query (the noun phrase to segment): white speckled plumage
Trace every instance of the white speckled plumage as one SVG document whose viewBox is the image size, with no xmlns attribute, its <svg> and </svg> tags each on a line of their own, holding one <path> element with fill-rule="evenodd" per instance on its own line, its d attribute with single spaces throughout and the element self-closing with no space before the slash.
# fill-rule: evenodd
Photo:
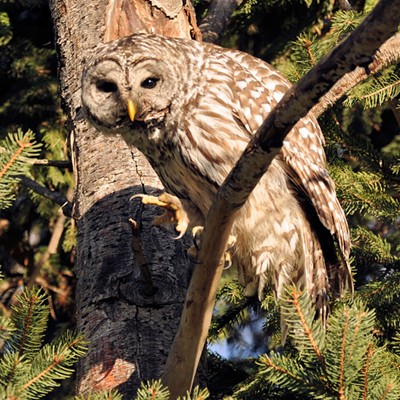
<svg viewBox="0 0 400 400">
<path fill-rule="evenodd" d="M 121 134 L 128 144 L 136 147 L 146 155 L 168 192 L 180 198 L 190 217 L 198 223 L 206 214 L 217 190 L 262 122 L 291 85 L 287 80 L 270 65 L 245 53 L 183 39 L 169 39 L 154 35 L 139 34 L 108 44 L 100 45 L 95 55 L 88 63 L 83 74 L 82 87 L 83 106 L 86 117 L 101 130 L 109 134 Z M 265 285 L 270 282 L 277 298 L 281 298 L 285 286 L 294 283 L 306 289 L 322 315 L 326 314 L 328 289 L 340 295 L 348 288 L 353 289 L 348 259 L 350 248 L 349 230 L 344 213 L 336 197 L 333 181 L 327 172 L 323 136 L 316 120 L 312 116 L 301 120 L 288 135 L 281 151 L 257 186 L 235 221 L 233 232 L 237 239 L 234 254 L 240 277 L 250 291 L 258 291 L 261 296 Z M 133 101 L 137 109 L 135 123 L 129 120 L 126 110 L 127 101 Z M 143 88 L 143 80 L 154 77 L 157 81 L 154 88 Z M 338 244 L 338 254 L 335 249 L 335 240 Z M 104 81 L 113 85 L 104 86 Z"/>
</svg>

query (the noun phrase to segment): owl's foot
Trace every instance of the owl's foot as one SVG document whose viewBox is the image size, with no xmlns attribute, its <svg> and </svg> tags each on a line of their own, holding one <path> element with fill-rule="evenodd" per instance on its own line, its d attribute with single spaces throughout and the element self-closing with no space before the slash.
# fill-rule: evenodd
<svg viewBox="0 0 400 400">
<path fill-rule="evenodd" d="M 194 244 L 189 248 L 187 254 L 195 263 L 198 258 L 198 254 L 201 244 L 202 237 L 203 233 L 203 226 L 197 226 L 192 229 L 193 241 Z M 230 234 L 229 236 L 224 255 L 224 269 L 228 269 L 232 264 L 232 255 L 234 246 L 236 242 L 236 237 Z"/>
<path fill-rule="evenodd" d="M 148 205 L 154 205 L 162 208 L 166 211 L 163 214 L 157 217 L 153 220 L 153 224 L 157 225 L 168 224 L 176 224 L 175 228 L 178 233 L 178 237 L 176 239 L 183 237 L 189 225 L 189 219 L 181 204 L 180 200 L 176 197 L 167 193 L 163 193 L 157 197 L 149 195 L 141 194 L 134 195 L 131 199 L 136 198 L 141 198 L 143 204 Z"/>
</svg>

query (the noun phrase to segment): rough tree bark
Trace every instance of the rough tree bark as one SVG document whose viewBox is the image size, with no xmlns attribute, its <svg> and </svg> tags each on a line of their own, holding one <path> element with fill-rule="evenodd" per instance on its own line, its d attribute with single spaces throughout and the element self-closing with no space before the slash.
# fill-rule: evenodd
<svg viewBox="0 0 400 400">
<path fill-rule="evenodd" d="M 97 44 L 139 31 L 150 31 L 170 36 L 192 37 L 198 33 L 194 16 L 189 2 L 152 0 L 103 0 L 71 1 L 52 0 L 50 4 L 54 25 L 59 62 L 60 89 L 65 109 L 69 117 L 76 184 L 74 211 L 78 229 L 76 273 L 78 280 L 76 291 L 78 325 L 89 342 L 89 352 L 80 364 L 78 392 L 82 394 L 88 391 L 118 387 L 121 392 L 132 398 L 141 380 L 160 377 L 180 316 L 189 274 L 182 247 L 182 241 L 172 241 L 173 235 L 151 225 L 153 217 L 149 209 L 144 213 L 138 202 L 129 202 L 130 197 L 137 192 L 157 192 L 161 186 L 153 171 L 140 153 L 130 150 L 120 137 L 106 137 L 87 125 L 81 116 L 80 85 L 81 73 L 87 51 Z M 133 226 L 128 218 L 136 219 L 137 225 Z"/>
</svg>

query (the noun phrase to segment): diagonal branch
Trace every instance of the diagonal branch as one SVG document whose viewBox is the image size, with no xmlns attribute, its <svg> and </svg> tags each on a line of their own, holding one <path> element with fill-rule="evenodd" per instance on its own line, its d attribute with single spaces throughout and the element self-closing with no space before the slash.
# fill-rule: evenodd
<svg viewBox="0 0 400 400">
<path fill-rule="evenodd" d="M 399 32 L 382 44 L 382 45 L 375 54 L 373 62 L 368 66 L 368 70 L 363 67 L 358 67 L 346 74 L 333 85 L 329 92 L 325 94 L 311 110 L 315 117 L 319 117 L 326 110 L 334 105 L 337 101 L 358 84 L 370 76 L 370 74 L 374 74 L 393 64 L 400 62 L 400 34 Z"/>
<path fill-rule="evenodd" d="M 236 213 L 246 201 L 250 194 L 270 165 L 275 156 L 279 153 L 286 135 L 297 122 L 308 113 L 321 97 L 325 95 L 342 76 L 358 67 L 363 68 L 368 73 L 376 52 L 383 43 L 396 33 L 400 20 L 400 0 L 381 0 L 374 10 L 350 36 L 323 59 L 295 86 L 290 89 L 264 122 L 219 190 L 207 217 L 199 257 L 200 263 L 194 271 L 186 299 L 179 327 L 164 370 L 163 383 L 169 387 L 172 400 L 183 394 L 191 388 L 202 350 L 204 346 L 212 316 L 213 307 L 223 267 L 220 263 Z"/>
</svg>

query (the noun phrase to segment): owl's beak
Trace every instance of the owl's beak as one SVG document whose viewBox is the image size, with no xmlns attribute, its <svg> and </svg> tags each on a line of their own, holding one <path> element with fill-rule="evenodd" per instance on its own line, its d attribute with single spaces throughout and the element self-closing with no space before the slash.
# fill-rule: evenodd
<svg viewBox="0 0 400 400">
<path fill-rule="evenodd" d="M 127 109 L 129 117 L 132 122 L 134 122 L 135 118 L 136 111 L 136 107 L 133 101 L 132 100 L 128 100 L 127 105 Z"/>
</svg>

